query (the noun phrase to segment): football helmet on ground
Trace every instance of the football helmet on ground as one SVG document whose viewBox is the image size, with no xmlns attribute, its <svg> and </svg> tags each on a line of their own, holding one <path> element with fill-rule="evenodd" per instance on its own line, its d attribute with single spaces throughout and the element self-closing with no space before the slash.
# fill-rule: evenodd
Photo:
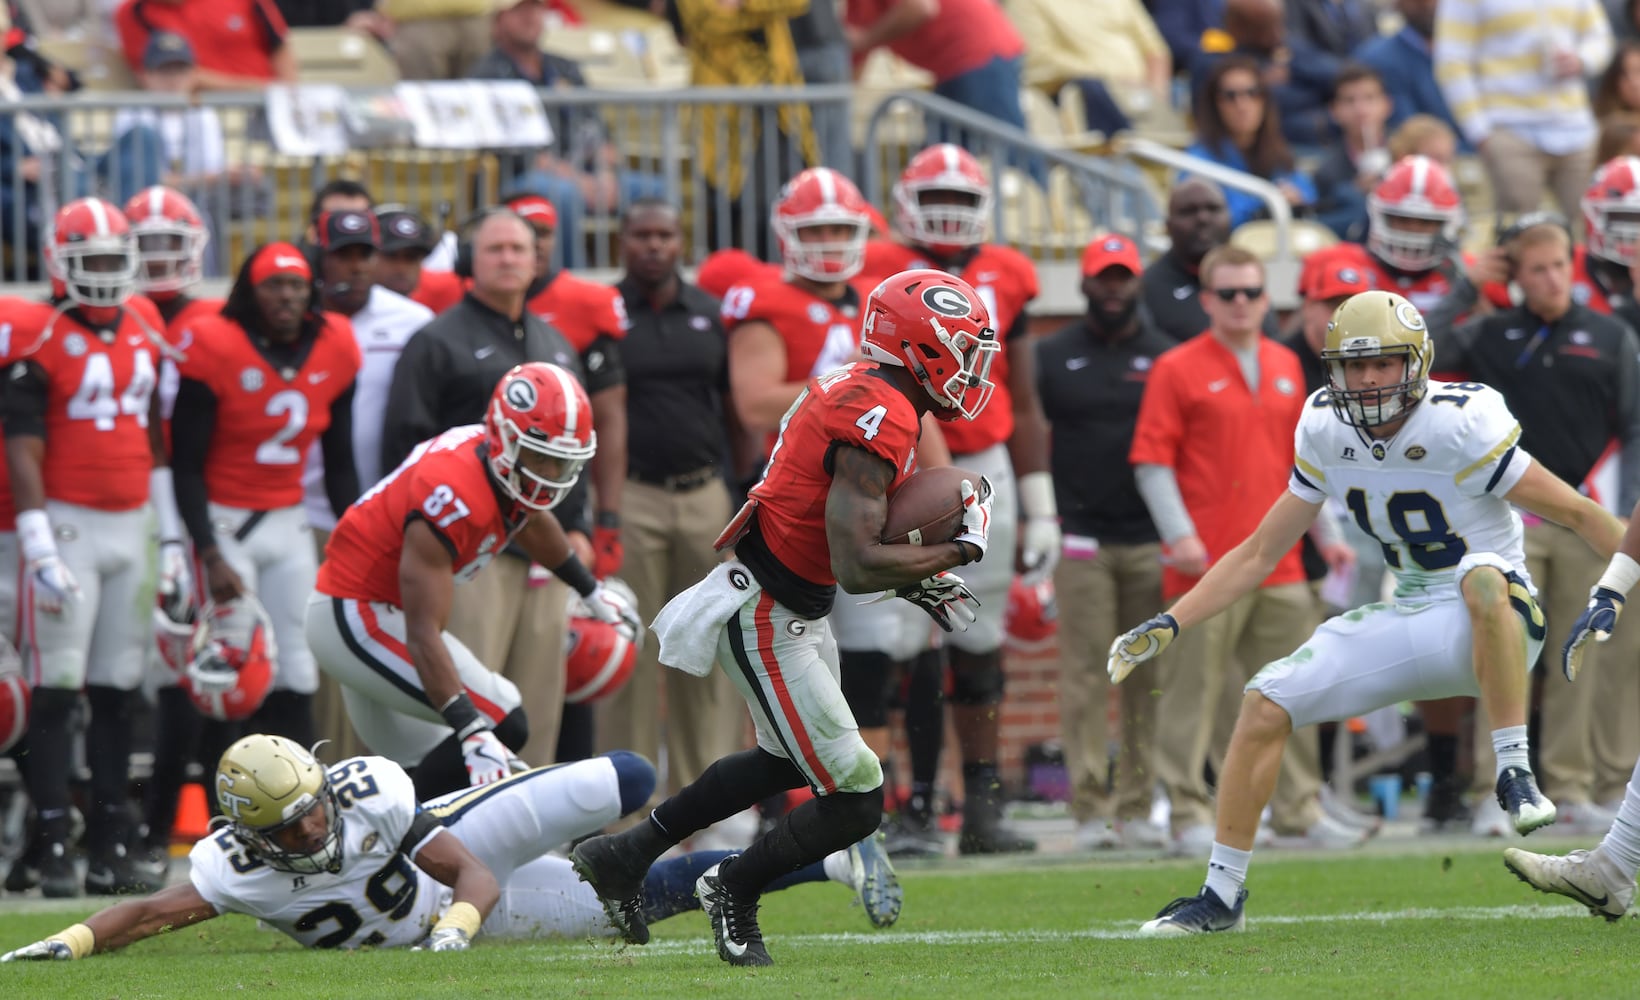
<svg viewBox="0 0 1640 1000">
<path fill-rule="evenodd" d="M 230 601 L 205 604 L 193 629 L 193 652 L 179 682 L 196 708 L 205 716 L 222 721 L 245 720 L 260 707 L 272 685 L 276 671 L 276 651 L 271 621 L 258 601 L 248 593 Z"/>
</svg>

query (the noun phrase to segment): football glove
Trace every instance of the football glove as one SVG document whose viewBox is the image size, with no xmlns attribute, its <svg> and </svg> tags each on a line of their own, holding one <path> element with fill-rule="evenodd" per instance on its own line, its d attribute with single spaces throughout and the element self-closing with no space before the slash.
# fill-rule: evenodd
<svg viewBox="0 0 1640 1000">
<path fill-rule="evenodd" d="M 54 938 L 38 941 L 0 956 L 0 963 L 16 961 L 39 961 L 72 960 L 74 956 L 71 948 L 66 942 Z"/>
<path fill-rule="evenodd" d="M 59 556 L 54 552 L 31 561 L 28 565 L 28 575 L 34 601 L 41 612 L 55 618 L 65 617 L 71 605 L 79 601 L 81 594 L 79 585 Z"/>
<path fill-rule="evenodd" d="M 1110 649 L 1107 664 L 1107 671 L 1112 683 L 1120 683 L 1139 665 L 1161 653 L 1179 634 L 1179 626 L 1171 614 L 1163 613 L 1152 618 L 1115 639 Z"/>
<path fill-rule="evenodd" d="M 644 633 L 644 627 L 636 609 L 622 592 L 600 582 L 593 592 L 582 599 L 592 617 L 623 630 L 631 630 L 627 637 L 632 642 Z"/>
<path fill-rule="evenodd" d="M 1021 561 L 1023 568 L 1021 576 L 1026 586 L 1034 586 L 1051 578 L 1060 558 L 1062 543 L 1062 532 L 1057 518 L 1035 517 L 1024 520 L 1021 535 Z"/>
<path fill-rule="evenodd" d="M 434 928 L 424 944 L 414 947 L 413 951 L 427 951 L 440 952 L 469 950 L 470 942 L 467 932 L 458 927 Z"/>
<path fill-rule="evenodd" d="M 469 777 L 469 786 L 479 786 L 502 780 L 511 774 L 527 770 L 527 766 L 488 729 L 481 729 L 462 740 L 461 747 Z"/>
<path fill-rule="evenodd" d="M 619 528 L 599 526 L 594 529 L 592 539 L 594 557 L 591 569 L 594 576 L 600 580 L 619 573 L 624 560 L 624 549 Z"/>
<path fill-rule="evenodd" d="M 954 540 L 972 545 L 978 550 L 979 554 L 974 561 L 984 557 L 987 547 L 994 491 L 988 478 L 981 476 L 978 490 L 969 480 L 963 480 L 960 485 L 960 492 L 963 508 L 961 530 Z"/>
<path fill-rule="evenodd" d="M 916 584 L 912 584 L 895 591 L 895 595 L 919 606 L 946 632 L 965 631 L 977 618 L 978 600 L 965 585 L 962 578 L 951 572 L 940 572 Z"/>
<path fill-rule="evenodd" d="M 1598 586 L 1592 589 L 1589 604 L 1576 621 L 1563 647 L 1562 659 L 1563 673 L 1568 681 L 1574 681 L 1581 669 L 1584 656 L 1591 639 L 1602 643 L 1609 640 L 1624 604 L 1624 596 L 1613 589 Z"/>
<path fill-rule="evenodd" d="M 160 542 L 159 551 L 159 574 L 157 586 L 158 605 L 162 613 L 173 622 L 187 622 L 193 603 L 193 589 L 190 569 L 184 544 L 179 539 Z"/>
</svg>

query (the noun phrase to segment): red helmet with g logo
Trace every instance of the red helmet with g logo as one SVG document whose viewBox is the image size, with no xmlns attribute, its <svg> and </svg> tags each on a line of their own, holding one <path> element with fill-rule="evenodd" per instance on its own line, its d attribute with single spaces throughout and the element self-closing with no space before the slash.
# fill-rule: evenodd
<svg viewBox="0 0 1640 1000">
<path fill-rule="evenodd" d="M 894 275 L 880 283 L 866 302 L 862 333 L 862 354 L 871 361 L 908 369 L 933 399 L 935 416 L 942 420 L 973 419 L 983 410 L 996 386 L 987 377 L 1000 347 L 986 305 L 972 287 L 956 276 L 934 269 L 917 269 Z"/>
<path fill-rule="evenodd" d="M 552 364 L 536 362 L 513 367 L 498 383 L 485 417 L 490 468 L 506 492 L 521 504 L 534 510 L 547 510 L 557 505 L 575 484 L 583 467 L 597 450 L 589 397 L 570 372 Z"/>
</svg>

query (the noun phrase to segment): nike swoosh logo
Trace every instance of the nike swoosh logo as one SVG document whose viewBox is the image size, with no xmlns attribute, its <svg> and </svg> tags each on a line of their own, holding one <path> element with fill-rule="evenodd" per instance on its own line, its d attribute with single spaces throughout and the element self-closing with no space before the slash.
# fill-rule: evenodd
<svg viewBox="0 0 1640 1000">
<path fill-rule="evenodd" d="M 319 384 L 328 378 L 329 372 L 318 372 L 308 375 L 308 381 L 312 384 Z"/>
<path fill-rule="evenodd" d="M 482 360 L 492 355 L 495 351 L 494 346 L 487 346 L 479 349 L 474 352 L 475 359 Z"/>
<path fill-rule="evenodd" d="M 747 945 L 733 941 L 732 939 L 726 937 L 724 941 L 724 947 L 728 952 L 736 957 L 743 957 L 747 950 Z"/>
<path fill-rule="evenodd" d="M 276 266 L 282 268 L 302 268 L 306 266 L 306 262 L 300 258 L 282 255 L 275 255 L 274 262 Z"/>
<path fill-rule="evenodd" d="M 1217 393 L 1230 385 L 1230 378 L 1224 378 L 1211 383 L 1207 387 L 1210 392 Z"/>
<path fill-rule="evenodd" d="M 1090 359 L 1083 357 L 1068 359 L 1066 363 L 1066 368 L 1073 371 L 1080 370 L 1088 366 L 1090 362 Z"/>
<path fill-rule="evenodd" d="M 1190 286 L 1181 286 L 1174 289 L 1172 294 L 1175 299 L 1181 301 L 1189 298 L 1195 294 L 1195 289 Z"/>
<path fill-rule="evenodd" d="M 142 346 L 145 342 L 143 337 L 136 336 L 128 338 L 127 343 L 131 346 Z"/>
</svg>

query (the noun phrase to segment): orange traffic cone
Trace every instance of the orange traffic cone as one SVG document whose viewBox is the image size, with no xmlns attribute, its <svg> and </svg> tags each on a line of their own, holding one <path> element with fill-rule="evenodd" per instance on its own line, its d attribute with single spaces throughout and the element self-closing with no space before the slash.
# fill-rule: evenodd
<svg viewBox="0 0 1640 1000">
<path fill-rule="evenodd" d="M 172 834 L 172 840 L 176 843 L 192 843 L 203 838 L 208 834 L 210 816 L 203 787 L 197 783 L 188 783 L 183 786 L 179 800 L 177 815 Z"/>
</svg>

